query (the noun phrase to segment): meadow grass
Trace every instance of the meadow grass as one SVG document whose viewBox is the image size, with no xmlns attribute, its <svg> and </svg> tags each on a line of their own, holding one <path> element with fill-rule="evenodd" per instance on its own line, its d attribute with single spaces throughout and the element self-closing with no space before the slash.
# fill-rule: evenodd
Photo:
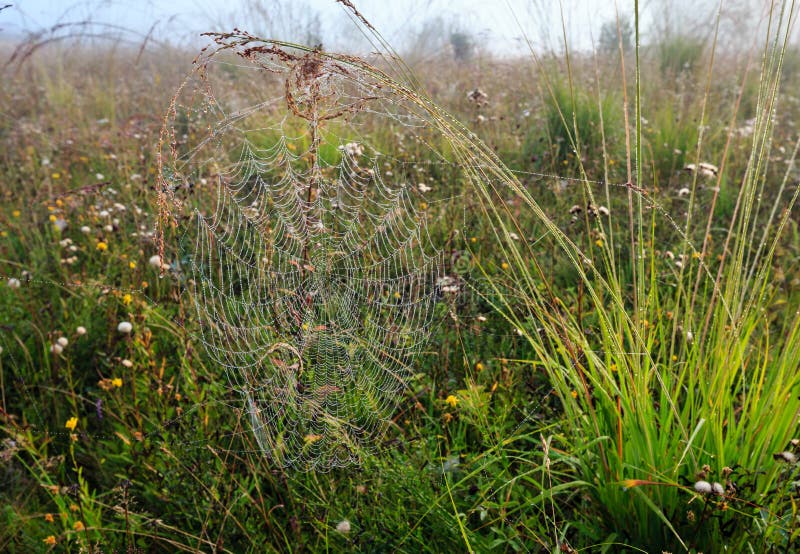
<svg viewBox="0 0 800 554">
<path fill-rule="evenodd" d="M 449 249 L 448 272 L 458 275 L 462 293 L 437 304 L 438 322 L 378 451 L 359 466 L 322 473 L 276 468 L 260 450 L 235 391 L 198 345 L 199 325 L 180 274 L 161 274 L 155 255 L 174 260 L 178 240 L 167 232 L 162 253 L 154 231 L 158 217 L 156 151 L 163 115 L 193 55 L 176 49 L 112 49 L 101 55 L 77 45 L 50 46 L 3 70 L 0 235 L 2 417 L 0 551 L 200 551 L 604 551 L 791 552 L 797 541 L 796 494 L 800 348 L 798 307 L 800 232 L 792 215 L 797 189 L 793 48 L 787 44 L 795 7 L 787 2 L 771 9 L 767 37 L 743 58 L 718 46 L 671 39 L 653 49 L 618 52 L 617 59 L 547 56 L 485 63 L 479 67 L 438 58 L 412 70 L 397 63 L 334 58 L 371 72 L 427 120 L 441 159 L 422 149 L 403 149 L 402 130 L 386 122 L 361 129 L 363 140 L 400 159 L 430 162 L 423 173 L 405 176 L 432 187 L 424 212 L 431 236 Z M 244 98 L 259 98 L 264 84 L 230 71 L 229 81 Z M 480 107 L 465 97 L 478 81 L 490 101 Z M 704 162 L 716 165 L 716 174 L 683 169 Z M 117 331 L 122 321 L 131 322 L 132 334 Z"/>
</svg>

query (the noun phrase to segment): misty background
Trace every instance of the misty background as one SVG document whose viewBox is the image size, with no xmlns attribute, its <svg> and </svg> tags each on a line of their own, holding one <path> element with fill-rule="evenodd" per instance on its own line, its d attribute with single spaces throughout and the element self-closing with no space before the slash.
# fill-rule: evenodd
<svg viewBox="0 0 800 554">
<path fill-rule="evenodd" d="M 178 0 L 162 1 L 80 0 L 73 2 L 58 0 L 5 0 L 0 5 L 0 36 L 6 43 L 24 40 L 63 40 L 77 37 L 84 41 L 124 38 L 137 45 L 145 38 L 154 43 L 194 46 L 206 43 L 199 33 L 210 31 L 229 31 L 236 27 L 256 35 L 309 44 L 320 44 L 329 50 L 364 54 L 372 49 L 344 7 L 333 0 Z M 405 0 L 390 2 L 383 0 L 360 0 L 354 4 L 397 51 L 412 62 L 422 61 L 425 56 L 447 53 L 464 60 L 480 55 L 526 55 L 532 48 L 539 52 L 596 51 L 617 41 L 617 14 L 622 25 L 623 40 L 631 43 L 633 2 L 600 0 L 502 0 L 498 2 L 475 0 Z M 720 16 L 720 35 L 718 43 L 728 49 L 749 48 L 753 44 L 743 44 L 736 38 L 762 28 L 769 2 L 754 0 L 733 0 L 721 4 L 706 0 L 663 0 L 640 2 L 642 43 L 657 42 L 667 36 L 691 36 L 704 41 L 713 39 L 715 17 Z"/>
</svg>

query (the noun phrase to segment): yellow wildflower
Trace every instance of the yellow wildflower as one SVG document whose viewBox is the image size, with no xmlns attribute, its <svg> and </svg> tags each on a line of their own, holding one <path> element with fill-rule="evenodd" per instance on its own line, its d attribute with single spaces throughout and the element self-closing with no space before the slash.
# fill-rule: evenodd
<svg viewBox="0 0 800 554">
<path fill-rule="evenodd" d="M 97 250 L 102 251 L 106 251 L 108 248 L 108 244 L 105 242 L 101 241 L 97 243 L 96 248 Z"/>
<path fill-rule="evenodd" d="M 122 300 L 123 304 L 128 305 L 130 305 L 132 301 L 132 296 L 130 293 L 126 293 L 123 297 Z"/>
<path fill-rule="evenodd" d="M 49 221 L 52 222 L 56 222 L 57 218 L 54 214 L 51 214 L 49 217 Z"/>
<path fill-rule="evenodd" d="M 82 521 L 76 521 L 73 526 L 73 528 L 77 531 L 83 531 L 85 528 L 85 526 Z"/>
<path fill-rule="evenodd" d="M 478 238 L 473 236 L 470 240 L 472 243 L 476 243 L 478 239 L 476 239 Z"/>
<path fill-rule="evenodd" d="M 14 210 L 12 213 L 13 217 L 17 218 L 20 217 L 21 213 L 20 210 Z"/>
<path fill-rule="evenodd" d="M 595 241 L 595 245 L 598 247 L 602 248 L 603 246 L 603 241 L 600 239 L 599 239 Z"/>
<path fill-rule="evenodd" d="M 503 270 L 507 270 L 509 268 L 509 264 L 507 262 L 503 262 L 501 265 L 501 267 Z"/>
<path fill-rule="evenodd" d="M 65 427 L 71 431 L 74 431 L 78 424 L 78 418 L 74 416 L 67 420 Z"/>
<path fill-rule="evenodd" d="M 60 179 L 61 175 L 59 172 L 55 172 L 51 174 L 52 179 L 56 180 L 59 179 Z"/>
<path fill-rule="evenodd" d="M 121 388 L 123 384 L 123 382 L 121 378 L 117 377 L 118 378 L 113 378 L 111 381 L 114 386 L 118 388 Z"/>
<path fill-rule="evenodd" d="M 477 362 L 475 366 L 475 370 L 477 371 L 481 371 L 485 369 L 485 366 L 481 362 Z"/>
<path fill-rule="evenodd" d="M 129 264 L 128 263 L 130 269 L 135 269 L 136 267 L 136 262 L 132 261 L 130 261 Z"/>
<path fill-rule="evenodd" d="M 44 543 L 48 545 L 52 546 L 56 544 L 56 538 L 52 535 L 50 535 L 44 539 L 43 540 Z"/>
<path fill-rule="evenodd" d="M 425 202 L 421 202 L 420 205 L 419 204 L 421 210 L 426 210 L 428 206 L 429 205 Z"/>
<path fill-rule="evenodd" d="M 51 513 L 47 513 L 44 517 L 45 521 L 52 523 L 54 522 L 54 518 L 52 514 Z"/>
<path fill-rule="evenodd" d="M 446 397 L 445 401 L 451 408 L 455 408 L 459 400 L 457 397 L 451 394 Z"/>
</svg>

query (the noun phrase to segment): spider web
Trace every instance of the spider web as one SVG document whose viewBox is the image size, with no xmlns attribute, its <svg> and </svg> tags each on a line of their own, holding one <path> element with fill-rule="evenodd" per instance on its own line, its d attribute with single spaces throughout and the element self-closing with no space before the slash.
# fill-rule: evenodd
<svg viewBox="0 0 800 554">
<path fill-rule="evenodd" d="M 225 58 L 218 50 L 202 58 L 196 71 L 176 97 L 164 131 L 171 148 L 161 170 L 164 214 L 181 235 L 179 257 L 187 278 L 187 290 L 200 319 L 199 339 L 212 361 L 225 369 L 230 385 L 237 391 L 261 450 L 279 465 L 321 469 L 354 464 L 374 446 L 386 427 L 411 373 L 415 355 L 428 337 L 437 298 L 443 285 L 442 258 L 427 234 L 417 190 L 408 184 L 413 164 L 401 164 L 398 173 L 385 169 L 382 155 L 358 138 L 375 117 L 390 118 L 399 126 L 424 128 L 424 121 L 402 110 L 370 75 L 324 58 L 319 52 L 297 54 L 284 50 L 262 48 L 236 51 L 238 58 Z M 272 92 L 272 97 L 250 104 L 230 83 L 247 79 L 258 100 Z"/>
</svg>

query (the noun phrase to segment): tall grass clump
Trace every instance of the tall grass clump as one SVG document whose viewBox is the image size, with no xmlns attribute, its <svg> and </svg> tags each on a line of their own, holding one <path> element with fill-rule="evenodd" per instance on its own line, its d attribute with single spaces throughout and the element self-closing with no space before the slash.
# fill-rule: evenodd
<svg viewBox="0 0 800 554">
<path fill-rule="evenodd" d="M 550 83 L 548 88 L 540 93 L 544 97 L 545 111 L 544 133 L 535 128 L 531 129 L 528 139 L 527 149 L 533 152 L 533 148 L 544 139 L 550 146 L 549 158 L 553 165 L 552 170 L 563 172 L 565 167 L 577 168 L 579 157 L 590 158 L 602 157 L 604 142 L 610 147 L 616 137 L 603 135 L 602 126 L 607 130 L 617 129 L 621 126 L 620 107 L 614 100 L 612 95 L 598 92 L 594 96 L 591 91 L 576 90 L 570 81 L 558 79 Z"/>
<path fill-rule="evenodd" d="M 699 67 L 704 51 L 704 41 L 699 37 L 686 33 L 669 33 L 658 42 L 657 50 L 658 67 L 665 78 L 675 79 L 683 74 L 690 74 Z"/>
<path fill-rule="evenodd" d="M 769 282 L 775 253 L 784 236 L 798 190 L 790 185 L 794 153 L 784 174 L 769 171 L 774 113 L 778 105 L 781 68 L 795 14 L 793 4 L 783 3 L 770 11 L 768 39 L 763 48 L 755 127 L 744 172 L 722 179 L 726 168 L 721 166 L 712 200 L 699 211 L 698 188 L 691 190 L 685 217 L 676 219 L 662 209 L 644 170 L 643 125 L 628 126 L 629 182 L 627 208 L 605 217 L 586 218 L 587 229 L 599 238 L 593 251 L 581 250 L 557 228 L 545 221 L 554 239 L 574 264 L 581 292 L 568 306 L 539 282 L 547 277 L 530 253 L 522 253 L 509 241 L 508 256 L 514 260 L 514 295 L 493 278 L 495 307 L 524 333 L 536 355 L 531 361 L 546 371 L 561 399 L 563 414 L 553 440 L 562 464 L 574 464 L 585 501 L 574 527 L 583 544 L 621 543 L 646 550 L 757 551 L 791 548 L 796 531 L 792 508 L 796 457 L 792 451 L 798 428 L 800 378 L 796 371 L 800 358 L 798 315 L 771 319 L 767 308 L 780 299 L 780 291 Z M 699 44 L 670 42 L 669 69 L 691 67 L 699 57 Z M 628 116 L 639 122 L 644 117 L 637 22 L 636 80 Z M 718 221 L 715 207 L 721 186 L 732 187 L 736 206 L 728 221 Z M 659 243 L 661 226 L 674 227 L 682 238 L 677 249 Z M 497 234 L 508 232 L 510 226 L 497 217 Z M 726 231 L 714 239 L 709 231 L 724 224 Z M 624 245 L 630 245 L 630 260 L 618 255 Z M 521 197 L 536 211 L 535 201 L 520 190 Z M 702 151 L 702 136 L 698 135 L 697 153 Z M 728 150 L 718 152 L 723 164 Z"/>
</svg>

